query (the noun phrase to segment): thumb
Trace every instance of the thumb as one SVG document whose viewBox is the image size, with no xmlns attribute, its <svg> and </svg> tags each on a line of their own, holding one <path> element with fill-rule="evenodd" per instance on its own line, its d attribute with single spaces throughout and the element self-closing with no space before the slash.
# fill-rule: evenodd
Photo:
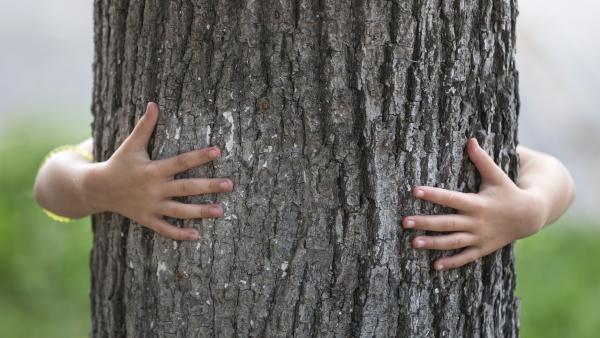
<svg viewBox="0 0 600 338">
<path fill-rule="evenodd" d="M 505 183 L 507 179 L 510 180 L 501 168 L 496 164 L 492 158 L 479 144 L 476 138 L 469 138 L 467 145 L 467 149 L 470 160 L 474 163 L 480 174 L 483 182 L 487 182 L 493 184 L 500 184 Z"/>
<path fill-rule="evenodd" d="M 148 102 L 146 110 L 144 114 L 139 120 L 131 133 L 124 142 L 123 146 L 129 150 L 147 150 L 148 143 L 157 122 L 159 109 L 157 104 L 153 102 Z"/>
</svg>

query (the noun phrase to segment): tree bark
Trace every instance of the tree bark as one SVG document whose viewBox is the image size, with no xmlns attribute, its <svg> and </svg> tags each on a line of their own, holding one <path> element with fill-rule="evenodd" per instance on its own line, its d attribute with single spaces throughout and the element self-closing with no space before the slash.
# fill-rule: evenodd
<svg viewBox="0 0 600 338">
<path fill-rule="evenodd" d="M 474 135 L 513 180 L 517 178 L 518 75 L 515 66 L 516 0 L 447 1 L 435 0 L 306 1 L 96 0 L 93 111 L 94 156 L 101 161 L 108 159 L 134 127 L 149 99 L 160 103 L 161 115 L 148 149 L 151 159 L 161 159 L 211 145 L 219 145 L 223 158 L 175 177 L 232 177 L 234 192 L 177 198 L 185 203 L 221 202 L 226 213 L 222 219 L 166 219 L 173 224 L 198 227 L 202 237 L 198 242 L 179 242 L 166 239 L 117 214 L 103 213 L 92 216 L 94 246 L 91 254 L 93 337 L 106 337 L 354 336 L 361 337 L 517 337 L 519 303 L 514 293 L 515 281 L 512 244 L 463 268 L 442 272 L 433 271 L 432 260 L 447 252 L 413 250 L 410 243 L 416 231 L 404 231 L 400 225 L 404 215 L 448 213 L 454 210 L 414 199 L 409 191 L 413 185 L 428 185 L 476 193 L 481 179 L 464 151 L 467 138 Z"/>
</svg>

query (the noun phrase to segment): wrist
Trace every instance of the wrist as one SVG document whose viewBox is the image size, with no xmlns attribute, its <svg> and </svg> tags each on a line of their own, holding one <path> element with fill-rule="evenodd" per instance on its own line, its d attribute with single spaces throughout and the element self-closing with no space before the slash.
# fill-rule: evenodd
<svg viewBox="0 0 600 338">
<path fill-rule="evenodd" d="M 542 193 L 532 188 L 529 189 L 523 190 L 528 197 L 528 201 L 527 206 L 531 209 L 532 213 L 530 225 L 530 231 L 532 234 L 536 233 L 542 229 L 547 223 L 550 211 L 549 208 L 549 204 Z"/>
<path fill-rule="evenodd" d="M 98 187 L 102 186 L 101 177 L 102 168 L 104 167 L 105 162 L 89 162 L 83 164 L 81 168 L 81 179 L 79 187 L 81 199 L 88 214 L 101 213 L 109 210 L 101 198 Z"/>
</svg>

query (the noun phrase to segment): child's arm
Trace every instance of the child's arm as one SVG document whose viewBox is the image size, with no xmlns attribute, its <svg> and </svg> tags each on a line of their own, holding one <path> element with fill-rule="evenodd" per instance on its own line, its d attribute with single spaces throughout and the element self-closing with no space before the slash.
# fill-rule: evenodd
<svg viewBox="0 0 600 338">
<path fill-rule="evenodd" d="M 85 150 L 91 154 L 93 154 L 93 141 L 92 137 L 91 137 L 87 139 L 78 144 L 77 146 Z"/>
<path fill-rule="evenodd" d="M 60 215 L 66 216 L 70 218 L 80 218 L 92 213 L 93 210 L 85 203 L 84 192 L 80 190 L 82 178 L 89 169 L 97 164 L 91 163 L 81 154 L 69 151 L 61 151 L 48 158 L 39 169 L 34 184 L 34 195 L 39 205 Z M 78 144 L 91 153 L 91 149 L 87 145 L 88 139 Z"/>
<path fill-rule="evenodd" d="M 41 206 L 55 213 L 72 218 L 80 218 L 92 213 L 111 211 L 132 219 L 164 236 L 175 239 L 197 239 L 198 231 L 192 228 L 178 228 L 165 221 L 162 216 L 182 218 L 222 217 L 223 211 L 219 204 L 188 204 L 175 201 L 170 197 L 233 191 L 233 182 L 228 179 L 193 178 L 189 179 L 174 179 L 175 174 L 209 162 L 220 157 L 219 148 L 212 147 L 191 151 L 163 160 L 149 160 L 147 145 L 158 118 L 158 106 L 154 103 L 149 103 L 146 111 L 132 132 L 107 161 L 91 163 L 81 155 L 73 152 L 59 152 L 48 159 L 39 170 L 34 185 L 35 198 Z M 92 152 L 92 138 L 84 141 L 79 145 Z"/>
<path fill-rule="evenodd" d="M 575 195 L 574 182 L 569 172 L 559 160 L 551 156 L 519 145 L 517 149 L 520 159 L 520 174 L 516 184 L 510 179 L 485 151 L 478 144 L 475 138 L 468 140 L 467 149 L 470 158 L 477 168 L 482 178 L 478 193 L 463 193 L 434 187 L 422 186 L 414 186 L 413 193 L 416 197 L 458 210 L 456 214 L 438 215 L 420 215 L 403 217 L 403 228 L 444 232 L 448 232 L 440 236 L 418 236 L 413 239 L 414 248 L 441 250 L 463 249 L 459 254 L 438 259 L 433 266 L 439 270 L 459 267 L 494 251 L 515 240 L 532 235 L 561 216 L 571 204 Z"/>
<path fill-rule="evenodd" d="M 520 176 L 516 184 L 522 189 L 527 190 L 535 193 L 546 202 L 542 204 L 547 206 L 547 210 L 543 213 L 545 220 L 542 226 L 543 227 L 556 221 L 568 208 L 572 203 L 575 197 L 575 189 L 573 179 L 567 169 L 559 160 L 552 156 L 526 147 L 518 144 L 517 149 L 520 159 Z"/>
</svg>

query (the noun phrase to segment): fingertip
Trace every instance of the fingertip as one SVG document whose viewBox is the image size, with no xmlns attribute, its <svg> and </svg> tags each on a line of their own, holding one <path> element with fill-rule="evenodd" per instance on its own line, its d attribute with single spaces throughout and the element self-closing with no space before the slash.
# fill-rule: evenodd
<svg viewBox="0 0 600 338">
<path fill-rule="evenodd" d="M 187 231 L 186 235 L 186 239 L 191 240 L 195 240 L 199 239 L 199 232 L 195 229 L 191 229 Z"/>
<path fill-rule="evenodd" d="M 414 218 L 410 217 L 405 217 L 403 220 L 403 224 L 405 228 L 414 228 L 415 224 L 415 222 Z"/>
<path fill-rule="evenodd" d="M 213 159 L 219 158 L 221 156 L 220 149 L 216 146 L 209 148 L 209 152 L 208 153 L 210 158 Z"/>
<path fill-rule="evenodd" d="M 221 179 L 221 181 L 219 184 L 220 188 L 224 191 L 232 191 L 233 187 L 233 182 L 229 179 Z"/>
<path fill-rule="evenodd" d="M 442 271 L 444 269 L 444 265 L 443 261 L 439 260 L 434 263 L 434 269 L 438 271 Z"/>
<path fill-rule="evenodd" d="M 415 186 L 413 189 L 413 195 L 417 197 L 422 197 L 426 194 L 425 193 L 424 189 L 420 186 Z"/>
<path fill-rule="evenodd" d="M 413 246 L 416 248 L 423 248 L 425 245 L 425 240 L 419 237 L 416 237 L 413 241 Z"/>
<path fill-rule="evenodd" d="M 221 217 L 223 213 L 223 212 L 220 206 L 218 205 L 214 205 L 210 207 L 209 212 L 210 216 L 213 217 Z"/>
<path fill-rule="evenodd" d="M 155 121 L 158 114 L 158 105 L 154 102 L 148 102 L 147 104 L 145 114 L 144 112 L 143 117 L 147 118 L 149 120 L 154 122 Z"/>
<path fill-rule="evenodd" d="M 468 146 L 469 154 L 472 156 L 477 153 L 475 152 L 480 149 L 482 149 L 481 148 L 476 138 L 474 137 L 473 137 L 469 139 L 469 144 Z"/>
<path fill-rule="evenodd" d="M 470 140 L 471 145 L 468 148 L 468 153 L 469 157 L 474 164 L 480 169 L 481 169 L 481 165 L 485 163 L 488 158 L 490 158 L 490 157 L 486 151 L 481 147 L 476 138 L 472 137 Z"/>
</svg>

